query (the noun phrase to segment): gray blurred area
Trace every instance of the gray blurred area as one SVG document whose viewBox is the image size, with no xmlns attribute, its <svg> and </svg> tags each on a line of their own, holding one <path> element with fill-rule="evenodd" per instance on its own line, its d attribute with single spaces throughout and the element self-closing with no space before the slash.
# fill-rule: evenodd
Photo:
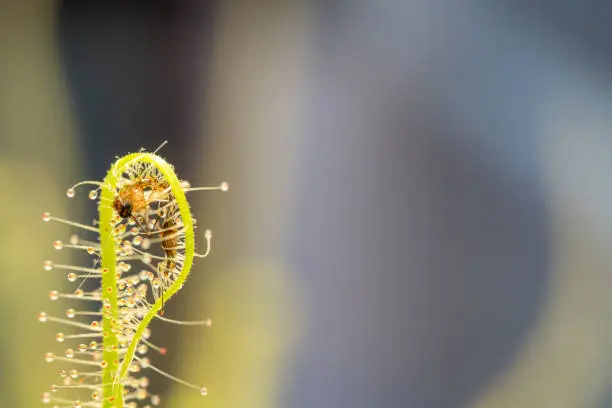
<svg viewBox="0 0 612 408">
<path fill-rule="evenodd" d="M 311 293 L 313 320 L 295 369 L 296 376 L 284 406 L 419 407 L 457 407 L 466 403 L 510 362 L 533 322 L 548 275 L 548 235 L 541 181 L 536 161 L 537 143 L 530 106 L 534 102 L 528 91 L 519 93 L 509 82 L 533 81 L 533 74 L 502 63 L 524 59 L 522 50 L 502 45 L 510 39 L 506 33 L 489 32 L 487 36 L 474 36 L 473 31 L 484 32 L 494 16 L 475 17 L 463 10 L 465 3 L 455 5 L 440 1 L 403 3 L 351 2 L 331 15 L 321 15 L 322 29 L 318 34 L 319 53 L 310 94 L 307 135 L 302 145 L 302 160 L 296 189 L 298 208 L 294 222 L 297 239 L 294 245 L 295 268 Z M 495 65 L 504 66 L 505 73 L 497 72 Z"/>
</svg>

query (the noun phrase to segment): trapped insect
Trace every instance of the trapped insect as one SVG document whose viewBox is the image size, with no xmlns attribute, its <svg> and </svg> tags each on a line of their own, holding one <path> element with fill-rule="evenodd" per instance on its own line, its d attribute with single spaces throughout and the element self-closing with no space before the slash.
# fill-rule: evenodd
<svg viewBox="0 0 612 408">
<path fill-rule="evenodd" d="M 99 218 L 95 227 L 53 216 L 49 213 L 43 214 L 43 220 L 60 222 L 79 229 L 85 234 L 98 234 L 91 239 L 72 234 L 68 244 L 58 240 L 52 244 L 56 250 L 67 249 L 86 252 L 92 256 L 92 264 L 87 266 L 55 264 L 46 260 L 42 267 L 47 271 L 66 270 L 68 281 L 80 283 L 71 294 L 50 290 L 50 300 L 64 299 L 75 304 L 66 310 L 66 317 L 51 316 L 42 311 L 37 318 L 42 322 L 54 322 L 66 327 L 66 332 L 57 332 L 56 341 L 70 345 L 60 354 L 50 352 L 45 355 L 46 362 L 61 362 L 69 365 L 60 371 L 60 380 L 42 395 L 42 401 L 58 407 L 144 407 L 160 404 L 160 397 L 149 393 L 147 373 L 154 372 L 206 394 L 208 390 L 175 377 L 157 368 L 146 356 L 150 349 L 164 356 L 166 349 L 153 343 L 148 325 L 155 318 L 175 324 L 211 326 L 211 320 L 185 322 L 169 319 L 160 314 L 164 304 L 182 287 L 190 271 L 194 257 L 205 257 L 210 253 L 212 233 L 204 230 L 205 250 L 202 254 L 195 251 L 196 230 L 186 197 L 187 192 L 206 190 L 228 191 L 228 184 L 224 182 L 217 186 L 192 188 L 189 183 L 178 179 L 172 166 L 156 154 L 157 150 L 151 154 L 143 151 L 118 158 L 103 181 L 83 181 L 68 189 L 67 197 L 75 197 L 78 186 L 93 185 L 88 198 L 98 201 Z M 86 279 L 98 282 L 94 289 L 83 289 Z"/>
</svg>

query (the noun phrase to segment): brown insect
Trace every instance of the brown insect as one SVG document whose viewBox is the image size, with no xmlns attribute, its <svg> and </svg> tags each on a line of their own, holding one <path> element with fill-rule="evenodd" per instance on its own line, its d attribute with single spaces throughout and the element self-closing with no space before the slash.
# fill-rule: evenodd
<svg viewBox="0 0 612 408">
<path fill-rule="evenodd" d="M 148 235 L 155 232 L 157 225 L 162 219 L 162 213 L 159 212 L 155 225 L 151 230 L 147 227 L 149 225 L 145 217 L 146 230 L 139 222 L 136 215 L 142 215 L 146 217 L 151 209 L 150 206 L 152 202 L 164 199 L 168 193 L 167 190 L 170 185 L 166 182 L 160 182 L 156 179 L 149 176 L 124 186 L 120 190 L 113 203 L 113 208 L 116 210 L 120 217 L 125 219 L 131 217 L 136 221 L 142 231 Z M 177 254 L 176 248 L 178 244 L 176 236 L 176 223 L 173 217 L 164 217 L 159 234 L 162 239 L 161 244 L 166 256 L 166 260 L 158 266 L 158 270 L 165 278 L 169 277 L 176 267 L 174 260 Z M 162 290 L 162 308 L 160 312 L 163 316 L 164 299 Z"/>
<path fill-rule="evenodd" d="M 169 186 L 167 182 L 160 182 L 156 179 L 152 177 L 146 177 L 124 186 L 123 185 L 113 203 L 113 207 L 122 218 L 128 218 L 135 214 L 141 214 L 145 212 L 149 209 L 150 203 L 161 198 Z"/>
<path fill-rule="evenodd" d="M 160 234 L 161 238 L 163 239 L 161 243 L 167 258 L 165 262 L 165 266 L 162 271 L 166 279 L 174 269 L 176 265 L 173 260 L 176 256 L 177 253 L 176 248 L 178 244 L 178 241 L 176 237 L 176 224 L 173 218 L 168 218 L 163 222 L 162 227 Z"/>
</svg>

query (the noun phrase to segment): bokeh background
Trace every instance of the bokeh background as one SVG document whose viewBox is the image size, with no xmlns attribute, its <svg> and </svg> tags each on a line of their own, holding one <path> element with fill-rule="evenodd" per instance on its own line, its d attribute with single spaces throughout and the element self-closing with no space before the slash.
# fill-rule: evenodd
<svg viewBox="0 0 612 408">
<path fill-rule="evenodd" d="M 115 156 L 169 142 L 161 152 L 194 186 L 230 182 L 231 192 L 193 195 L 193 211 L 200 225 L 214 230 L 213 256 L 197 264 L 187 285 L 167 306 L 167 316 L 187 320 L 214 319 L 211 329 L 154 324 L 154 340 L 170 350 L 154 364 L 190 382 L 207 384 L 209 397 L 152 374 L 152 386 L 169 407 L 260 408 L 344 407 L 477 408 L 612 408 L 612 155 L 612 5 L 602 1 L 504 0 L 168 1 L 2 0 L 0 4 L 0 300 L 0 398 L 2 407 L 37 407 L 60 367 L 43 362 L 43 353 L 60 347 L 52 338 L 59 327 L 36 322 L 39 310 L 60 314 L 69 304 L 49 301 L 48 290 L 71 287 L 59 273 L 43 272 L 42 261 L 61 257 L 50 245 L 54 239 L 68 240 L 71 228 L 41 223 L 43 211 L 89 223 L 95 216 L 95 206 L 81 190 L 73 201 L 65 197 L 66 188 L 83 179 L 101 179 Z"/>
</svg>

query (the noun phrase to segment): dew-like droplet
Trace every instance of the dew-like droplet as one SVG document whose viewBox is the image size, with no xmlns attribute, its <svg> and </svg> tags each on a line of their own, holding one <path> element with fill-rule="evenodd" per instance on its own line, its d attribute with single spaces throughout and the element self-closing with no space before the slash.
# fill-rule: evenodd
<svg viewBox="0 0 612 408">
<path fill-rule="evenodd" d="M 76 289 L 74 293 L 75 295 L 76 296 L 81 297 L 85 294 L 84 293 L 82 289 L 77 289 L 77 291 Z"/>
<path fill-rule="evenodd" d="M 58 386 L 54 384 L 50 386 L 50 391 L 53 392 L 57 392 L 58 390 Z"/>
<path fill-rule="evenodd" d="M 86 251 L 87 251 L 88 254 L 94 254 L 95 252 L 95 248 L 93 247 L 87 247 Z"/>
<path fill-rule="evenodd" d="M 68 349 L 66 349 L 65 353 L 66 357 L 70 358 L 74 357 L 74 350 L 70 348 Z"/>
<path fill-rule="evenodd" d="M 75 400 L 73 404 L 73 408 L 81 408 L 82 406 L 81 402 L 79 400 Z"/>
<path fill-rule="evenodd" d="M 49 271 L 53 269 L 53 262 L 49 260 L 48 260 L 43 263 L 43 267 L 45 271 Z"/>
<path fill-rule="evenodd" d="M 57 300 L 59 297 L 59 292 L 57 290 L 53 290 L 49 292 L 49 296 L 51 300 Z"/>
<path fill-rule="evenodd" d="M 67 276 L 67 280 L 71 282 L 74 282 L 76 279 L 77 278 L 75 273 L 69 273 Z"/>
<path fill-rule="evenodd" d="M 180 185 L 183 189 L 187 189 L 191 187 L 191 186 L 190 182 L 186 180 L 182 180 L 180 183 Z"/>
<path fill-rule="evenodd" d="M 90 349 L 92 350 L 96 350 L 98 346 L 98 343 L 95 341 L 91 341 L 89 344 Z"/>
<path fill-rule="evenodd" d="M 148 347 L 144 344 L 140 344 L 137 349 L 138 353 L 143 355 L 147 353 L 148 349 Z"/>
<path fill-rule="evenodd" d="M 43 392 L 42 399 L 41 397 L 43 403 L 47 404 L 51 402 L 51 397 L 50 393 L 46 393 L 48 392 L 44 393 Z"/>
<path fill-rule="evenodd" d="M 49 212 L 45 212 L 44 214 L 43 212 L 42 219 L 43 221 L 47 222 L 51 220 L 51 214 Z"/>
<path fill-rule="evenodd" d="M 70 377 L 74 379 L 77 379 L 79 375 L 78 371 L 76 369 L 72 369 L 70 372 Z"/>
<path fill-rule="evenodd" d="M 46 352 L 44 356 L 46 362 L 52 362 L 54 361 L 55 355 L 52 353 L 50 352 Z"/>
<path fill-rule="evenodd" d="M 87 350 L 87 345 L 82 343 L 78 345 L 78 349 L 83 352 Z"/>
<path fill-rule="evenodd" d="M 98 191 L 96 190 L 91 190 L 89 193 L 89 198 L 90 200 L 94 200 L 97 199 L 98 195 Z"/>
<path fill-rule="evenodd" d="M 69 242 L 73 245 L 77 245 L 79 243 L 79 239 L 78 235 L 74 234 L 70 236 Z"/>
<path fill-rule="evenodd" d="M 208 241 L 209 240 L 212 238 L 212 231 L 209 229 L 208 228 L 205 232 L 205 237 Z"/>
<path fill-rule="evenodd" d="M 202 396 L 206 396 L 208 395 L 208 391 L 206 387 L 203 386 L 200 390 L 200 392 Z"/>
<path fill-rule="evenodd" d="M 67 308 L 66 314 L 68 318 L 74 318 L 76 314 L 75 310 L 72 308 L 68 309 Z"/>
<path fill-rule="evenodd" d="M 38 314 L 38 318 L 39 322 L 46 322 L 48 318 L 48 315 L 44 312 L 42 312 Z"/>
<path fill-rule="evenodd" d="M 161 398 L 157 395 L 152 395 L 150 398 L 151 404 L 157 406 L 161 403 Z"/>
<path fill-rule="evenodd" d="M 219 185 L 219 189 L 223 192 L 227 192 L 229 189 L 229 184 L 227 182 L 223 182 Z"/>
<path fill-rule="evenodd" d="M 62 241 L 58 240 L 57 240 L 53 242 L 53 247 L 57 250 L 61 250 L 63 248 L 63 244 Z"/>
<path fill-rule="evenodd" d="M 129 240 L 124 240 L 122 243 L 122 249 L 129 255 L 133 254 L 132 242 L 128 241 Z"/>
<path fill-rule="evenodd" d="M 65 338 L 64 333 L 58 332 L 60 333 L 57 333 L 55 337 L 58 342 L 64 342 Z"/>
<path fill-rule="evenodd" d="M 73 188 L 69 188 L 66 192 L 67 197 L 69 198 L 73 198 L 75 195 L 75 190 Z"/>
<path fill-rule="evenodd" d="M 143 338 L 148 339 L 149 339 L 151 335 L 151 331 L 147 326 L 143 332 Z"/>
</svg>

